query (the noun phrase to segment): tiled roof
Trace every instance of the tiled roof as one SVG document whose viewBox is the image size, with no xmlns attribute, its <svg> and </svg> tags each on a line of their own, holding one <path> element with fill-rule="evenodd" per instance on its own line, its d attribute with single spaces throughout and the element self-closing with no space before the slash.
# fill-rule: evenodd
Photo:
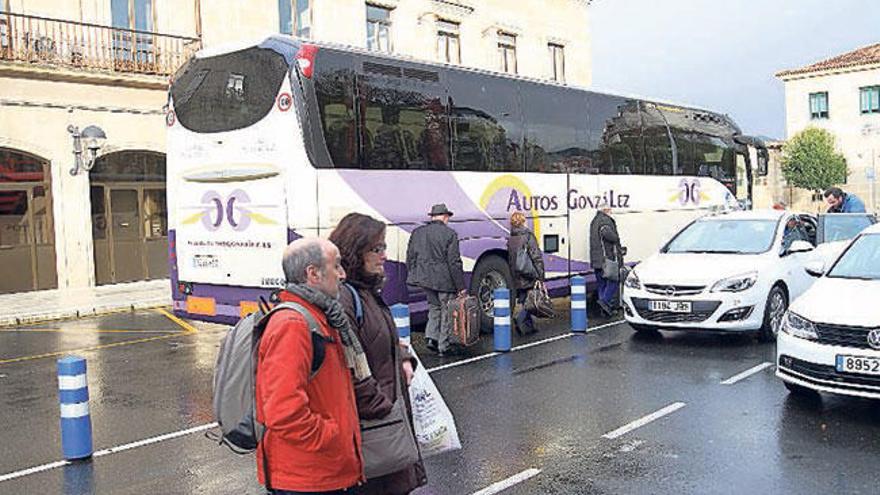
<svg viewBox="0 0 880 495">
<path fill-rule="evenodd" d="M 778 77 L 824 71 L 857 66 L 873 64 L 880 64 L 880 43 L 866 46 L 847 53 L 830 58 L 804 67 L 781 71 L 775 75 Z"/>
</svg>

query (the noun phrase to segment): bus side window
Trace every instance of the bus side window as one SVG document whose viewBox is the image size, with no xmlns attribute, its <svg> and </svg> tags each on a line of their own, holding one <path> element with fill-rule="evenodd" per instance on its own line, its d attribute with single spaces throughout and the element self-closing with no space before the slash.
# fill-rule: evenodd
<svg viewBox="0 0 880 495">
<path fill-rule="evenodd" d="M 357 139 L 354 106 L 354 74 L 351 57 L 336 54 L 328 50 L 320 52 L 315 79 L 315 84 L 318 107 L 324 139 L 332 161 L 335 168 L 357 168 Z"/>
<path fill-rule="evenodd" d="M 637 101 L 614 96 L 590 93 L 587 100 L 588 122 L 588 150 L 595 159 L 592 169 L 602 174 L 640 174 L 644 172 L 643 166 L 640 115 Z"/>
<path fill-rule="evenodd" d="M 525 159 L 527 172 L 536 172 L 589 173 L 591 166 L 587 135 L 586 100 L 581 92 L 565 88 L 547 87 L 530 83 L 521 83 L 521 97 L 523 104 L 526 138 Z"/>
<path fill-rule="evenodd" d="M 398 77 L 391 77 L 368 74 L 359 77 L 359 103 L 361 110 L 360 128 L 363 145 L 363 167 L 373 169 L 407 169 L 440 170 L 448 169 L 448 129 L 446 111 L 439 84 Z"/>
<path fill-rule="evenodd" d="M 454 130 L 452 141 L 453 169 L 469 171 L 518 172 L 523 171 L 522 150 L 522 117 L 516 81 L 480 74 L 452 71 L 448 71 L 452 126 Z"/>
</svg>

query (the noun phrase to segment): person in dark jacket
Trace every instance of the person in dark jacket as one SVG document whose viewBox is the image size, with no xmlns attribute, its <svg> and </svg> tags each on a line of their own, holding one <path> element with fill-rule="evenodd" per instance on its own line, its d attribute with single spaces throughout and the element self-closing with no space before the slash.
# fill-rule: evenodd
<svg viewBox="0 0 880 495">
<path fill-rule="evenodd" d="M 421 288 L 425 291 L 429 305 L 428 320 L 425 332 L 428 348 L 442 355 L 451 352 L 449 341 L 451 326 L 445 307 L 456 295 L 465 293 L 464 275 L 457 233 L 447 225 L 450 218 L 453 214 L 444 204 L 435 204 L 429 214 L 432 220 L 427 224 L 416 228 L 411 235 L 407 251 L 407 284 Z"/>
<path fill-rule="evenodd" d="M 372 217 L 352 212 L 344 217 L 329 238 L 340 250 L 342 265 L 347 275 L 346 283 L 353 287 L 361 301 L 362 319 L 358 322 L 352 293 L 346 287 L 340 288 L 339 299 L 364 349 L 372 374 L 370 378 L 355 384 L 355 392 L 359 417 L 364 420 L 380 419 L 389 415 L 396 400 L 403 400 L 412 425 L 412 416 L 408 388 L 417 362 L 411 354 L 408 346 L 401 344 L 390 310 L 381 297 L 381 293 L 385 280 L 384 264 L 386 260 L 385 225 Z M 380 477 L 368 479 L 366 483 L 352 490 L 354 494 L 397 495 L 407 494 L 428 481 L 422 460 L 414 464 L 400 467 L 399 471 Z M 397 389 L 402 390 L 403 396 L 397 396 Z"/>
<path fill-rule="evenodd" d="M 619 267 L 622 263 L 622 255 L 624 251 L 621 245 L 616 223 L 611 216 L 611 208 L 606 205 L 599 209 L 593 219 L 590 226 L 590 262 L 597 280 L 598 304 L 603 311 L 610 316 L 614 313 L 616 297 L 619 287 L 619 281 L 609 279 L 609 274 L 602 273 L 606 259 L 617 261 Z"/>
<path fill-rule="evenodd" d="M 543 281 L 545 275 L 543 258 L 535 236 L 526 226 L 526 218 L 524 214 L 518 211 L 512 214 L 510 220 L 511 230 L 507 241 L 508 257 L 511 273 L 513 277 L 513 288 L 516 294 L 516 302 L 521 306 L 515 318 L 516 330 L 520 335 L 529 334 L 537 332 L 532 316 L 525 309 L 524 304 L 529 290 L 534 288 L 536 281 Z M 521 271 L 517 265 L 518 254 L 525 249 L 531 268 L 530 273 Z"/>
</svg>

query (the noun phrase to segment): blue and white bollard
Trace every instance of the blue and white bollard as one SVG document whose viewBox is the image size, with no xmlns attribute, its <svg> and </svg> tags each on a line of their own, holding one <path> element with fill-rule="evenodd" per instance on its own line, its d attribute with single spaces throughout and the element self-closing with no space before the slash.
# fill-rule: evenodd
<svg viewBox="0 0 880 495">
<path fill-rule="evenodd" d="M 571 312 L 571 330 L 575 333 L 586 333 L 588 322 L 587 311 L 586 288 L 586 279 L 581 276 L 575 276 L 571 278 L 571 294 L 570 298 Z"/>
<path fill-rule="evenodd" d="M 511 348 L 511 315 L 510 292 L 507 288 L 494 289 L 493 295 L 494 311 L 494 350 L 497 352 L 508 352 Z"/>
<path fill-rule="evenodd" d="M 408 305 L 399 303 L 391 306 L 391 311 L 400 341 L 408 346 L 411 344 L 410 316 Z"/>
<path fill-rule="evenodd" d="M 89 412 L 89 399 L 86 370 L 86 359 L 74 356 L 67 356 L 57 360 L 61 423 L 62 451 L 65 459 L 72 460 L 87 458 L 93 454 L 92 430 Z"/>
</svg>

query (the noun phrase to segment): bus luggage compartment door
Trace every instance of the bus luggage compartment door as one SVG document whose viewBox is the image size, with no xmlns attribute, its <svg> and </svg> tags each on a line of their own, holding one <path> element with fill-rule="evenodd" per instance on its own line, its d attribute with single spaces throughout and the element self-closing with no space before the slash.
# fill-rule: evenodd
<svg viewBox="0 0 880 495">
<path fill-rule="evenodd" d="M 260 174 L 250 179 L 210 181 L 210 174 L 202 172 L 188 177 L 184 173 L 183 190 L 179 196 L 179 223 L 177 235 L 178 271 L 180 281 L 250 287 L 275 287 L 283 285 L 284 277 L 281 263 L 283 252 L 287 244 L 287 219 L 284 182 L 281 174 Z"/>
</svg>

